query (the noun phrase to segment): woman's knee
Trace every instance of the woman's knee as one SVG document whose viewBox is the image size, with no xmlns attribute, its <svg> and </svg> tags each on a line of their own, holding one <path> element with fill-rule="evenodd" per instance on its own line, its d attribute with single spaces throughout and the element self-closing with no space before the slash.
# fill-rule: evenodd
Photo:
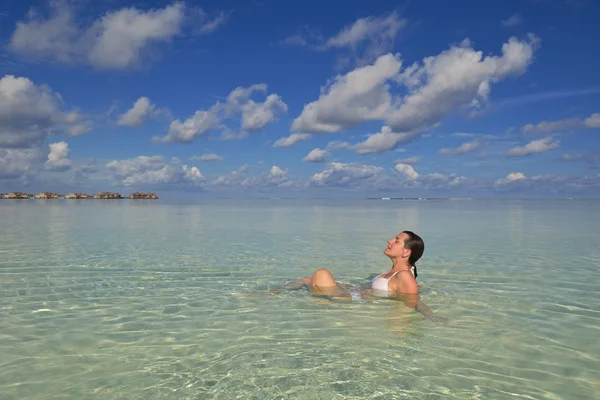
<svg viewBox="0 0 600 400">
<path fill-rule="evenodd" d="M 322 268 L 315 271 L 312 276 L 311 281 L 312 286 L 335 286 L 336 284 L 335 280 L 333 276 L 330 271 L 325 268 Z"/>
</svg>

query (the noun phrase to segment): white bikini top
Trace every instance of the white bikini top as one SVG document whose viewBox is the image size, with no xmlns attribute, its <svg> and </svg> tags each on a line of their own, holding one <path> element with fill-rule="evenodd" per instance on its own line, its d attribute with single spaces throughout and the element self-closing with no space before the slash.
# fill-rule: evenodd
<svg viewBox="0 0 600 400">
<path fill-rule="evenodd" d="M 382 291 L 388 291 L 388 281 L 399 272 L 404 271 L 409 269 L 403 269 L 405 270 L 401 270 L 397 271 L 392 275 L 388 278 L 385 278 L 382 276 L 386 274 L 381 274 L 376 277 L 372 280 L 372 289 Z M 411 266 L 410 270 L 414 277 L 414 270 Z"/>
</svg>

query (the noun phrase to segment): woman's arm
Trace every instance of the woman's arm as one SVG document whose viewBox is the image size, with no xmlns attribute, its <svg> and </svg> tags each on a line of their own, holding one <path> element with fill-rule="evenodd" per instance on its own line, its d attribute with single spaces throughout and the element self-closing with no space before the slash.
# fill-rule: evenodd
<svg viewBox="0 0 600 400">
<path fill-rule="evenodd" d="M 427 318 L 437 323 L 447 323 L 447 318 L 436 316 L 426 304 L 421 301 L 418 294 L 398 294 L 397 299 L 401 301 L 408 307 L 415 310 L 423 315 Z"/>
<path fill-rule="evenodd" d="M 305 287 L 309 288 L 310 286 L 310 278 L 302 278 L 294 282 L 288 283 L 279 288 L 270 289 L 269 292 L 270 294 L 275 295 L 281 293 L 282 291 L 286 291 L 297 290 Z"/>
</svg>

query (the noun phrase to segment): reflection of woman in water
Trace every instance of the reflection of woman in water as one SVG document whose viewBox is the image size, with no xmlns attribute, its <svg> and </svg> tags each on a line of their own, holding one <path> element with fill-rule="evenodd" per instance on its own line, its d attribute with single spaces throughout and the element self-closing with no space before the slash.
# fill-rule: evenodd
<svg viewBox="0 0 600 400">
<path fill-rule="evenodd" d="M 418 235 L 410 231 L 404 231 L 387 241 L 387 246 L 383 253 L 392 261 L 392 268 L 386 273 L 378 275 L 371 281 L 370 288 L 352 288 L 347 285 L 342 285 L 336 282 L 332 274 L 325 268 L 316 270 L 310 278 L 306 277 L 290 284 L 285 285 L 280 289 L 271 290 L 271 293 L 275 294 L 282 290 L 292 290 L 305 287 L 311 290 L 312 296 L 323 297 L 335 301 L 362 301 L 385 298 L 400 300 L 408 307 L 418 311 L 427 317 L 437 322 L 443 321 L 443 318 L 434 317 L 430 309 L 419 301 L 419 288 L 416 280 L 417 274 L 416 263 L 424 253 L 424 242 Z"/>
</svg>

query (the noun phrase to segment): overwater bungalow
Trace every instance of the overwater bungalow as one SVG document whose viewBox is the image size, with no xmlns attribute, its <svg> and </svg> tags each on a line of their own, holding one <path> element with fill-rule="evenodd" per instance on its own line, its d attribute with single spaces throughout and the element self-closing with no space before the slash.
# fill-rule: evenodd
<svg viewBox="0 0 600 400">
<path fill-rule="evenodd" d="M 51 192 L 40 192 L 33 197 L 36 199 L 56 199 L 60 198 L 59 194 Z"/>
<path fill-rule="evenodd" d="M 158 199 L 158 197 L 155 193 L 149 192 L 135 192 L 130 194 L 129 199 Z"/>
<path fill-rule="evenodd" d="M 122 199 L 122 197 L 120 193 L 116 192 L 101 192 L 96 194 L 92 197 L 95 199 Z"/>
<path fill-rule="evenodd" d="M 29 199 L 30 197 L 30 195 L 26 193 L 22 192 L 10 192 L 4 195 L 4 199 Z"/>
<path fill-rule="evenodd" d="M 66 199 L 87 199 L 91 197 L 88 194 L 79 192 L 71 192 L 73 193 L 69 193 L 63 197 Z"/>
</svg>

